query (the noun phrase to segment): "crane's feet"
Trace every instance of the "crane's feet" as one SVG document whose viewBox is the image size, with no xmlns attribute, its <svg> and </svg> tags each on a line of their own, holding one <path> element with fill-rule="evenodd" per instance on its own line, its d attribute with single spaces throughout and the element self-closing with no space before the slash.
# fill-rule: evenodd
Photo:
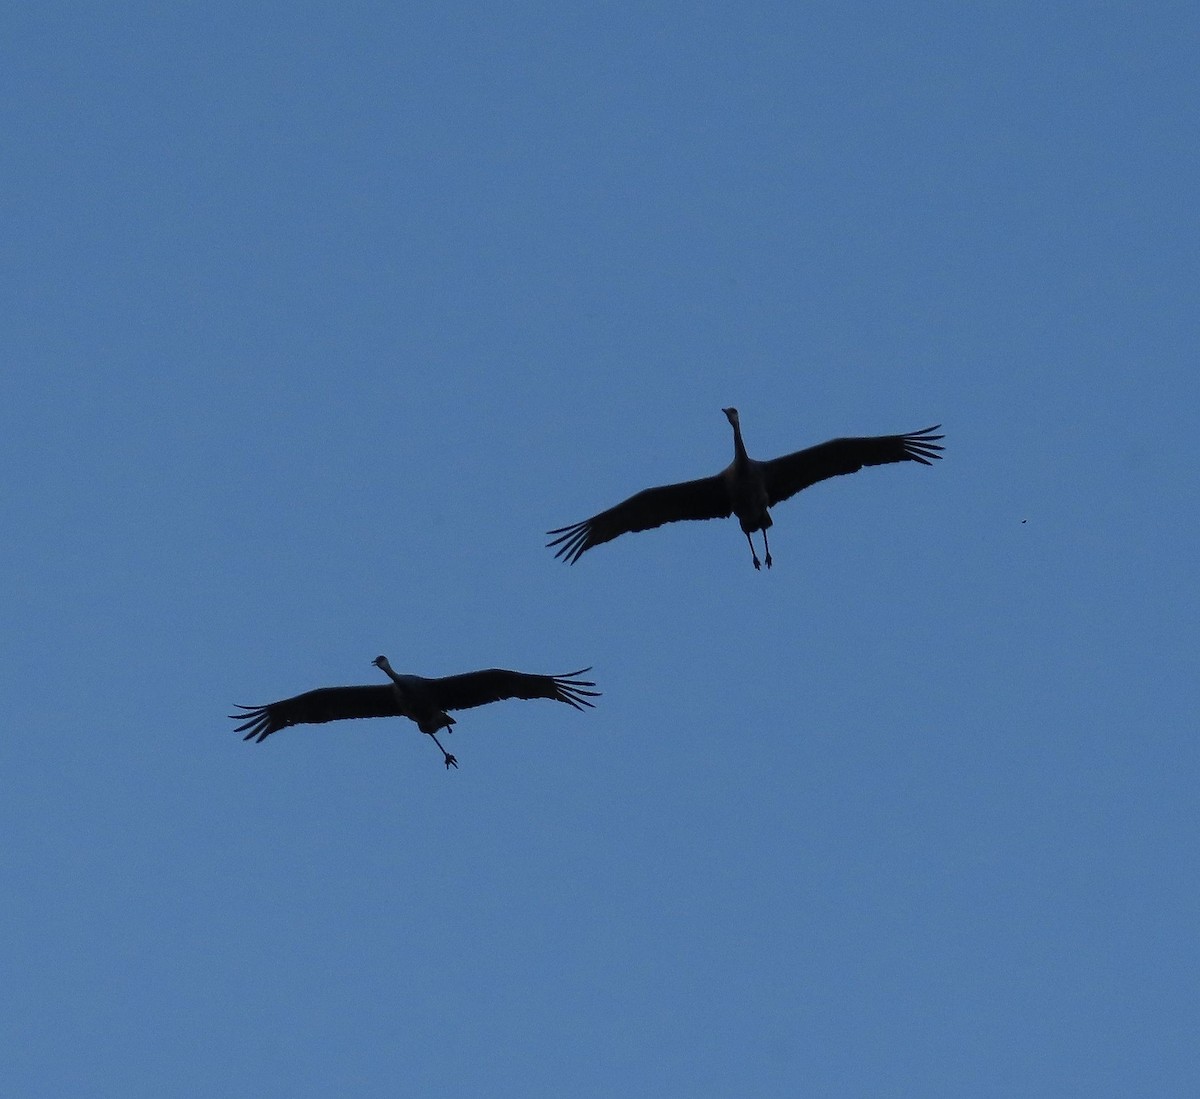
<svg viewBox="0 0 1200 1099">
<path fill-rule="evenodd" d="M 767 568 L 770 569 L 772 566 L 772 558 L 768 551 L 765 557 L 765 563 Z"/>
<path fill-rule="evenodd" d="M 453 766 L 457 769 L 458 765 L 456 758 L 445 750 L 438 739 L 435 732 L 431 731 L 426 731 L 426 735 L 430 735 L 435 744 L 443 753 L 446 770 Z"/>
<path fill-rule="evenodd" d="M 761 571 L 761 564 L 756 554 L 752 557 L 753 565 L 756 571 Z"/>
</svg>

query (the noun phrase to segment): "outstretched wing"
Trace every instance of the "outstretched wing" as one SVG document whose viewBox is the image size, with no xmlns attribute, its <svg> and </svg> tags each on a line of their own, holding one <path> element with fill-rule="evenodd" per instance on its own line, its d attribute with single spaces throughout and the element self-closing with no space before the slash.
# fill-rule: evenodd
<svg viewBox="0 0 1200 1099">
<path fill-rule="evenodd" d="M 236 728 L 236 732 L 248 731 L 242 739 L 260 742 L 273 733 L 292 725 L 327 722 L 347 719 L 404 715 L 395 691 L 391 684 L 377 685 L 319 688 L 294 697 L 258 707 L 238 706 L 243 712 L 229 717 L 245 722 Z"/>
<path fill-rule="evenodd" d="M 444 710 L 467 709 L 506 699 L 532 699 L 545 698 L 565 703 L 579 710 L 595 705 L 588 699 L 598 697 L 600 692 L 587 689 L 595 686 L 594 682 L 578 679 L 591 668 L 561 675 L 539 675 L 494 668 L 435 679 L 425 680 L 423 686 L 433 704 Z"/>
<path fill-rule="evenodd" d="M 728 491 L 721 475 L 691 481 L 647 489 L 585 521 L 546 532 L 558 536 L 547 544 L 548 548 L 559 546 L 555 556 L 573 564 L 587 550 L 624 534 L 655 528 L 667 523 L 686 520 L 702 520 L 728 517 L 733 511 Z"/>
<path fill-rule="evenodd" d="M 847 438 L 837 439 L 759 464 L 766 484 L 769 507 L 820 481 L 837 476 L 856 472 L 864 467 L 909 461 L 930 465 L 933 460 L 940 459 L 943 447 L 937 444 L 945 436 L 934 433 L 941 424 L 914 432 L 890 436 Z"/>
</svg>

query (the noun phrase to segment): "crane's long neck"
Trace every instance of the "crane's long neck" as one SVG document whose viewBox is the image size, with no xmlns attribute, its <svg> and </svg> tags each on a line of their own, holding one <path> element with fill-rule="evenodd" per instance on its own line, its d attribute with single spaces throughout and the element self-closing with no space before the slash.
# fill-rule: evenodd
<svg viewBox="0 0 1200 1099">
<path fill-rule="evenodd" d="M 745 447 L 740 427 L 740 423 L 736 418 L 731 421 L 734 434 L 734 442 L 735 462 L 740 465 L 744 465 L 749 463 L 749 457 Z"/>
<path fill-rule="evenodd" d="M 386 659 L 381 659 L 377 665 L 397 686 L 402 686 L 400 678 Z"/>
</svg>

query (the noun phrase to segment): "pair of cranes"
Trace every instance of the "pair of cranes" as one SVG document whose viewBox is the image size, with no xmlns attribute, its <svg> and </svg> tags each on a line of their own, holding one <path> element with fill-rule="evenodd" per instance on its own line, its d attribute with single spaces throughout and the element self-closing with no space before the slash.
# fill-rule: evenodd
<svg viewBox="0 0 1200 1099">
<path fill-rule="evenodd" d="M 836 439 L 768 461 L 753 460 L 745 449 L 737 408 L 722 409 L 733 430 L 734 456 L 730 466 L 712 477 L 647 489 L 584 521 L 547 532 L 553 537 L 547 548 L 557 547 L 556 556 L 573 565 L 586 551 L 625 534 L 651 529 L 676 521 L 716 519 L 736 515 L 749 544 L 755 570 L 762 569 L 751 535 L 762 532 L 766 566 L 773 566 L 766 531 L 774 524 L 768 509 L 816 483 L 868 467 L 909 461 L 929 465 L 941 457 L 939 425 L 899 435 Z M 396 673 L 384 655 L 371 662 L 392 680 L 390 684 L 318 688 L 288 699 L 256 707 L 238 706 L 236 731 L 257 742 L 282 729 L 298 724 L 319 724 L 342 719 L 395 716 L 411 719 L 442 751 L 446 768 L 458 766 L 455 756 L 446 751 L 435 734 L 457 723 L 447 711 L 467 709 L 507 699 L 551 699 L 581 710 L 594 706 L 595 683 L 578 678 L 591 668 L 561 675 L 541 675 L 494 668 L 439 678 Z"/>
</svg>

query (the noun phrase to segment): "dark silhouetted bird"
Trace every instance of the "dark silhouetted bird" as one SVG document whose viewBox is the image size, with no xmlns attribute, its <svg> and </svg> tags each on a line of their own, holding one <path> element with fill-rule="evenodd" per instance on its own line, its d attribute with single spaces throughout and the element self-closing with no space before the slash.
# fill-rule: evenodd
<svg viewBox="0 0 1200 1099">
<path fill-rule="evenodd" d="M 591 668 L 558 676 L 530 674 L 502 669 L 489 669 L 439 678 L 396 673 L 384 655 L 371 662 L 392 679 L 390 684 L 318 688 L 288 699 L 257 707 L 237 706 L 244 712 L 229 717 L 243 722 L 235 731 L 248 731 L 243 739 L 259 742 L 275 732 L 293 725 L 328 722 L 345 719 L 395 716 L 410 718 L 442 751 L 447 769 L 458 766 L 456 758 L 445 750 L 435 734 L 444 727 L 448 733 L 456 722 L 446 711 L 472 708 L 507 699 L 552 699 L 580 710 L 595 705 L 589 700 L 599 696 L 594 683 L 577 678 Z"/>
<path fill-rule="evenodd" d="M 899 435 L 837 439 L 768 461 L 750 459 L 744 446 L 737 409 L 722 409 L 734 431 L 734 459 L 720 474 L 702 479 L 647 489 L 587 520 L 547 532 L 554 537 L 547 547 L 559 547 L 555 556 L 573 564 L 587 550 L 621 536 L 678 521 L 714 519 L 736 515 L 750 546 L 755 570 L 761 566 L 750 534 L 762 531 L 767 568 L 773 564 L 766 533 L 772 523 L 769 508 L 820 481 L 871 466 L 910 461 L 928 465 L 941 457 L 943 435 L 933 434 L 941 425 Z"/>
</svg>

